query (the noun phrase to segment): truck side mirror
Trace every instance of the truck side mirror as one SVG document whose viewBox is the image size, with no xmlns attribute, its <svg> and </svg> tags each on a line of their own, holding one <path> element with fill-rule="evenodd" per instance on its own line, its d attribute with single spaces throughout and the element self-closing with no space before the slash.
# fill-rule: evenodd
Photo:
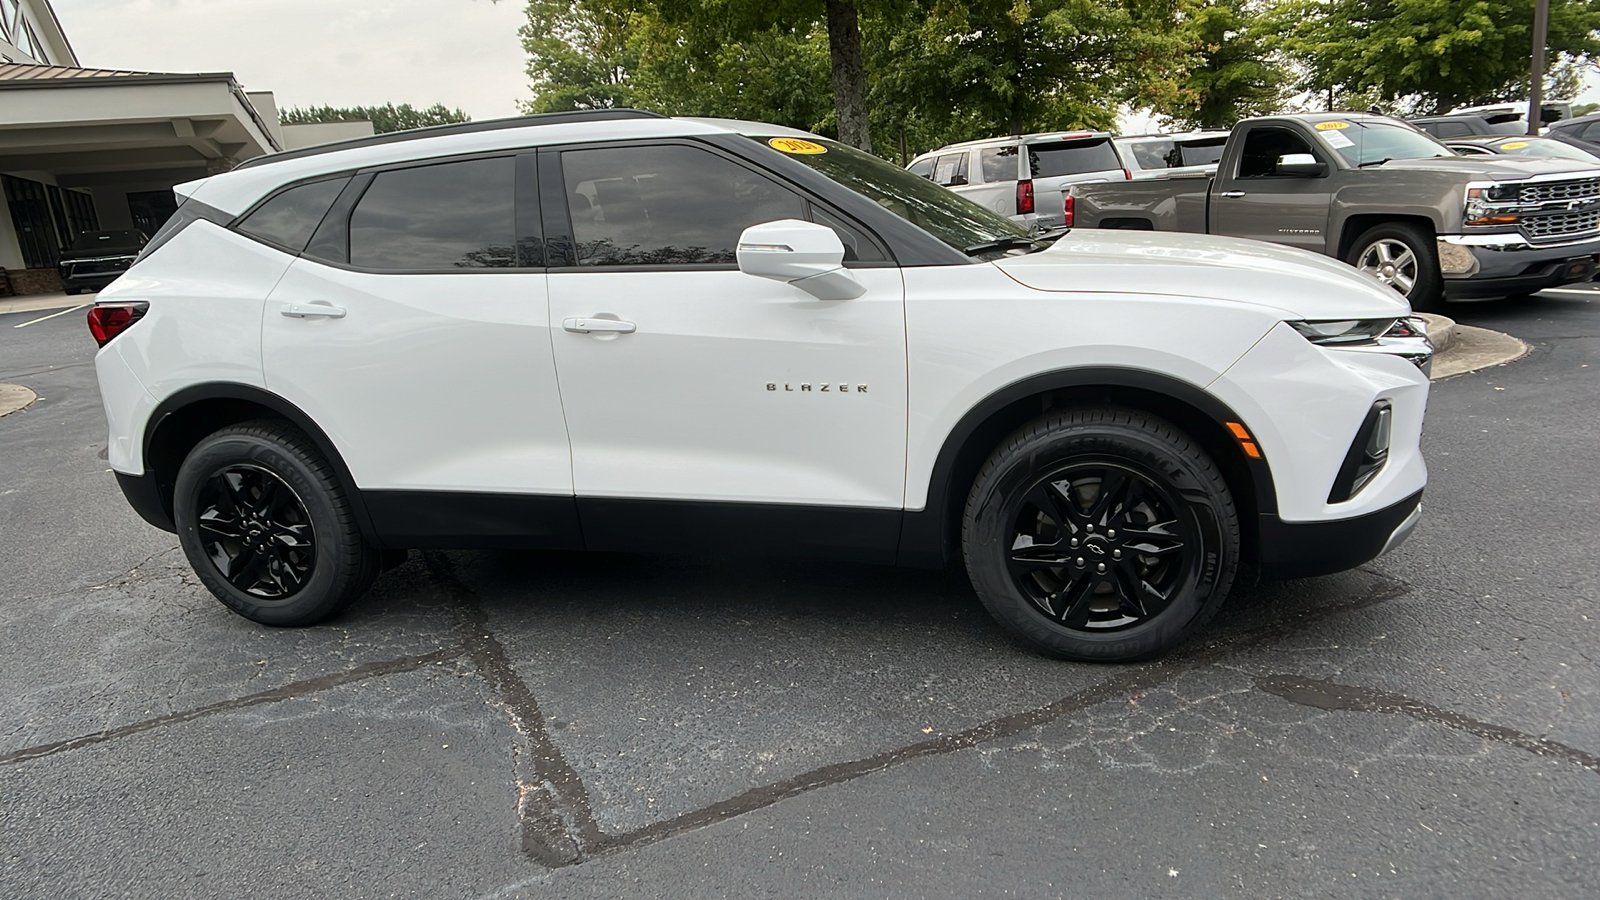
<svg viewBox="0 0 1600 900">
<path fill-rule="evenodd" d="M 1325 164 L 1317 160 L 1313 154 L 1307 153 L 1293 153 L 1280 156 L 1277 161 L 1273 174 L 1280 176 L 1305 177 L 1322 177 L 1328 172 Z"/>
</svg>

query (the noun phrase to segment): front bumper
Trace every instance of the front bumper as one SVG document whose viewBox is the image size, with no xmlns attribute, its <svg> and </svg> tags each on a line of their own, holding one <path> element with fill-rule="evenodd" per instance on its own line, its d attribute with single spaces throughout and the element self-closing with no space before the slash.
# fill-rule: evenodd
<svg viewBox="0 0 1600 900">
<path fill-rule="evenodd" d="M 1560 243 L 1533 244 L 1517 233 L 1476 235 L 1442 235 L 1438 237 L 1438 252 L 1446 296 L 1452 299 L 1494 298 L 1532 292 L 1565 284 L 1592 280 L 1600 263 L 1600 237 Z"/>
<path fill-rule="evenodd" d="M 1420 519 L 1422 490 L 1395 504 L 1357 517 L 1331 521 L 1296 523 L 1286 522 L 1274 513 L 1260 514 L 1258 525 L 1262 578 L 1275 579 L 1311 577 L 1351 569 L 1395 548 L 1408 537 Z"/>
</svg>

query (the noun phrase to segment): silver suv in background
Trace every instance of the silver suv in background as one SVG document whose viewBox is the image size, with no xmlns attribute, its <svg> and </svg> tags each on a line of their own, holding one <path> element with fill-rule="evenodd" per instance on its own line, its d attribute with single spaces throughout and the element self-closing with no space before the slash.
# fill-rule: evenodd
<svg viewBox="0 0 1600 900">
<path fill-rule="evenodd" d="M 944 147 L 913 159 L 908 169 L 1028 228 L 1042 231 L 1064 225 L 1062 193 L 1071 184 L 1129 180 L 1132 176 L 1108 133 L 1082 131 L 1032 134 L 961 143 Z"/>
<path fill-rule="evenodd" d="M 1221 157 L 1229 131 L 1197 131 L 1183 134 L 1164 134 L 1120 137 L 1113 139 L 1120 157 L 1134 180 L 1163 177 L 1213 174 Z"/>
</svg>

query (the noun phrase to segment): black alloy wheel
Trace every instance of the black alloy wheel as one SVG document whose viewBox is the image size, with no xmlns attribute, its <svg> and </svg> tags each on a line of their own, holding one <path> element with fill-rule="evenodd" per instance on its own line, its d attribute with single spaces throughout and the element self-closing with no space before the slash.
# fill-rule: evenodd
<svg viewBox="0 0 1600 900">
<path fill-rule="evenodd" d="M 282 601 L 302 590 L 316 561 L 315 531 L 304 504 L 289 485 L 269 470 L 249 463 L 224 466 L 203 483 L 198 498 L 200 510 L 196 518 L 201 545 L 218 573 L 235 588 L 264 602 Z"/>
<path fill-rule="evenodd" d="M 1240 559 L 1240 525 L 1226 481 L 1209 455 L 1173 424 L 1140 411 L 1117 408 L 1085 408 L 1051 412 L 1018 430 L 994 451 L 973 482 L 963 520 L 962 551 L 976 593 L 994 618 L 1032 646 L 1050 655 L 1076 660 L 1129 661 L 1158 655 L 1180 643 L 1217 613 L 1231 586 Z"/>
<path fill-rule="evenodd" d="M 1105 631 L 1136 626 L 1161 614 L 1198 576 L 1198 527 L 1180 499 L 1155 478 L 1115 460 L 1079 460 L 1051 470 L 1026 491 L 1017 509 L 1007 567 L 1018 590 L 1045 615 L 1069 629 Z"/>
<path fill-rule="evenodd" d="M 338 614 L 368 589 L 383 567 L 384 552 L 365 542 L 340 477 L 310 439 L 285 421 L 260 420 L 224 428 L 199 441 L 179 467 L 173 494 L 173 512 L 182 549 L 200 581 L 223 603 L 240 615 L 263 624 L 278 626 L 310 626 Z"/>
</svg>

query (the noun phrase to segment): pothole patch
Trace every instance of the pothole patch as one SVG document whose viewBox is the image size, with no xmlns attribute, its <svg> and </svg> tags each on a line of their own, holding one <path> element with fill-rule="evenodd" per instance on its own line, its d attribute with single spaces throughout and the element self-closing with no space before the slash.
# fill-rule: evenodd
<svg viewBox="0 0 1600 900">
<path fill-rule="evenodd" d="M 30 405 L 38 399 L 36 393 L 30 389 L 21 385 L 5 383 L 0 383 L 0 418 L 25 408 Z"/>
</svg>

